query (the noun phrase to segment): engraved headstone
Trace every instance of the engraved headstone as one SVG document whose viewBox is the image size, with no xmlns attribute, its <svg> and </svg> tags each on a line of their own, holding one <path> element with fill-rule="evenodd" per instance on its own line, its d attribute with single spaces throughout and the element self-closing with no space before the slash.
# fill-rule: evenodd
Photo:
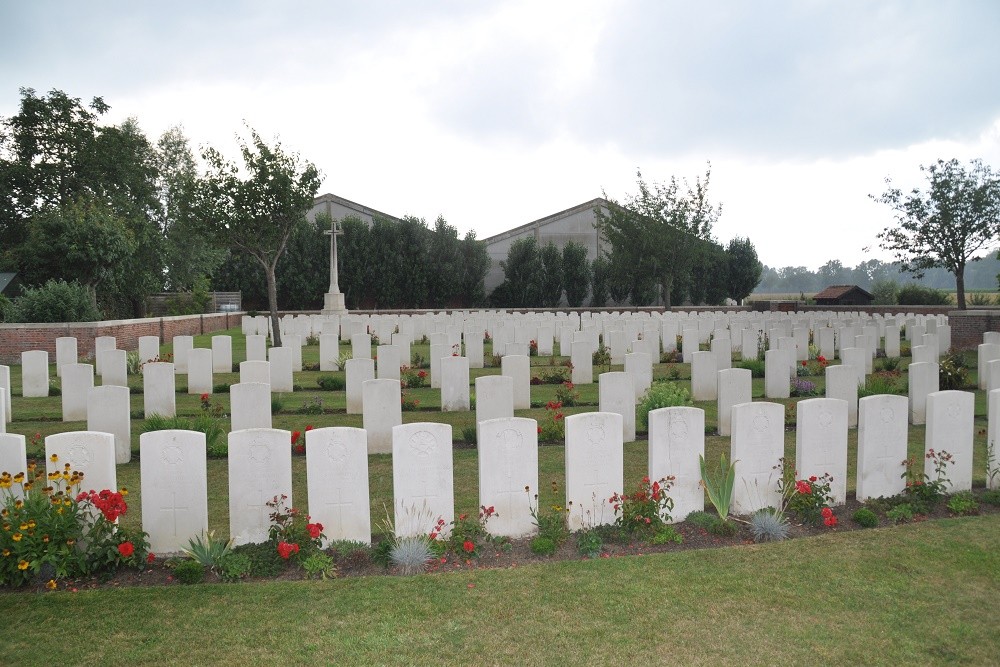
<svg viewBox="0 0 1000 667">
<path fill-rule="evenodd" d="M 448 424 L 417 422 L 393 427 L 393 470 L 394 524 L 397 536 L 427 535 L 433 528 L 438 518 L 443 519 L 447 527 L 454 519 L 454 492 L 452 442 L 452 427 Z"/>
<path fill-rule="evenodd" d="M 267 542 L 270 523 L 269 515 L 274 511 L 266 504 L 285 495 L 284 504 L 286 508 L 293 507 L 292 491 L 290 431 L 267 429 L 246 429 L 229 433 L 228 449 L 230 534 L 236 545 Z"/>
<path fill-rule="evenodd" d="M 371 454 L 383 454 L 392 453 L 392 429 L 402 423 L 401 396 L 401 384 L 399 380 L 387 379 L 375 379 L 362 382 L 362 403 L 363 425 L 367 433 L 367 445 Z"/>
<path fill-rule="evenodd" d="M 115 441 L 115 462 L 119 464 L 128 463 L 131 459 L 131 439 L 130 394 L 127 387 L 109 385 L 91 388 L 88 393 L 87 410 L 87 430 L 113 433 Z"/>
<path fill-rule="evenodd" d="M 364 429 L 344 427 L 331 427 L 310 430 L 306 434 L 306 451 L 308 504 L 312 520 L 323 525 L 327 542 L 345 540 L 370 544 L 371 538 L 367 433 Z"/>
<path fill-rule="evenodd" d="M 796 408 L 796 469 L 801 480 L 814 476 L 821 477 L 826 474 L 831 475 L 830 488 L 831 504 L 842 505 L 846 501 L 847 481 L 847 401 L 830 398 L 814 398 L 797 402 Z"/>
<path fill-rule="evenodd" d="M 608 500 L 614 493 L 624 491 L 623 427 L 621 414 L 602 412 L 591 412 L 568 416 L 565 420 L 566 436 L 565 454 L 567 523 L 571 531 L 615 523 L 615 513 Z"/>
<path fill-rule="evenodd" d="M 534 495 L 538 493 L 538 461 L 537 422 L 532 419 L 510 417 L 486 420 L 479 424 L 478 437 L 480 506 L 495 507 L 497 515 L 486 524 L 489 534 L 514 538 L 526 536 L 535 531 L 534 519 L 531 515 L 534 499 Z"/>
<path fill-rule="evenodd" d="M 908 420 L 908 402 L 906 397 L 894 395 L 876 395 L 863 398 L 859 401 L 858 414 L 858 449 L 856 495 L 859 502 L 863 502 L 869 498 L 890 497 L 902 493 L 905 488 L 905 480 L 901 477 L 905 469 L 902 463 L 907 456 Z"/>
<path fill-rule="evenodd" d="M 159 554 L 177 554 L 189 546 L 190 541 L 206 533 L 208 528 L 206 447 L 205 434 L 197 431 L 177 430 L 162 430 L 141 434 L 140 439 L 140 466 L 142 509 L 142 527 L 149 535 L 150 551 Z"/>
<path fill-rule="evenodd" d="M 775 468 L 784 454 L 784 405 L 766 402 L 756 402 L 733 406 L 732 413 L 731 461 L 737 467 L 732 508 L 735 514 L 749 514 L 766 507 L 780 507 L 781 496 L 777 489 L 777 483 L 780 472 Z"/>
<path fill-rule="evenodd" d="M 268 429 L 272 427 L 271 397 L 270 384 L 259 382 L 241 382 L 230 387 L 230 406 L 231 431 L 237 431 L 249 429 Z M 265 362 L 251 362 L 255 363 L 267 363 Z"/>
<path fill-rule="evenodd" d="M 669 407 L 652 410 L 648 415 L 649 429 L 648 458 L 649 479 L 654 481 L 670 476 L 675 478 L 673 487 L 668 493 L 675 503 L 671 515 L 674 522 L 683 521 L 689 513 L 704 510 L 704 490 L 701 484 L 699 457 L 704 455 L 705 445 L 704 439 L 705 419 L 704 409 L 689 407 Z"/>
</svg>

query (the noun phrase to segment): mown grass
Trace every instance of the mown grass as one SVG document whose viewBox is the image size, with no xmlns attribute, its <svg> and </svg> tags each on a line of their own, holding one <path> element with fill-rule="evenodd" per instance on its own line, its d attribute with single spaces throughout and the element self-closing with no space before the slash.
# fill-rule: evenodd
<svg viewBox="0 0 1000 667">
<path fill-rule="evenodd" d="M 123 664 L 265 664 L 292 660 L 315 664 L 388 665 L 443 665 L 722 664 L 759 665 L 788 664 L 996 664 L 1000 641 L 995 629 L 995 598 L 1000 582 L 1000 517 L 994 515 L 816 537 L 777 544 L 599 560 L 539 564 L 503 570 L 470 570 L 414 577 L 355 578 L 322 582 L 281 582 L 4 595 L 5 627 L 0 637 L 0 653 L 8 664 L 105 664 L 110 657 Z"/>
</svg>

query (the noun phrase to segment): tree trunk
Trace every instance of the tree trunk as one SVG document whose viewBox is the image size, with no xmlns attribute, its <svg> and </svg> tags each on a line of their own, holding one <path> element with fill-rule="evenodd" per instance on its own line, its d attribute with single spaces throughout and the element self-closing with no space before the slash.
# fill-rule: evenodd
<svg viewBox="0 0 1000 667">
<path fill-rule="evenodd" d="M 965 296 L 964 271 L 965 266 L 964 262 L 957 267 L 956 276 L 957 305 L 959 310 L 964 310 L 967 308 Z"/>
<path fill-rule="evenodd" d="M 275 266 L 274 264 L 265 267 L 267 283 L 268 299 L 272 329 L 272 347 L 280 347 L 282 343 L 277 308 Z"/>
<path fill-rule="evenodd" d="M 662 277 L 661 278 L 662 304 L 667 311 L 671 308 L 672 275 L 667 275 Z"/>
</svg>

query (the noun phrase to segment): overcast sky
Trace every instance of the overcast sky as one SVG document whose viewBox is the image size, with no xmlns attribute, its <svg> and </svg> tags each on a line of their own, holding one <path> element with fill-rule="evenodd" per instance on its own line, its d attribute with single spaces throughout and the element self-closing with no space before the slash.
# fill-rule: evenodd
<svg viewBox="0 0 1000 667">
<path fill-rule="evenodd" d="M 20 87 L 59 89 L 86 101 L 100 95 L 111 107 L 110 122 L 135 117 L 153 142 L 170 126 L 181 125 L 195 148 L 210 144 L 236 159 L 235 135 L 247 124 L 318 165 L 325 177 L 321 189 L 397 216 L 444 217 L 460 230 L 486 237 L 603 195 L 619 199 L 635 191 L 636 168 L 651 182 L 702 175 L 711 161 L 711 198 L 724 206 L 714 233 L 720 242 L 748 235 L 766 265 L 816 267 L 833 258 L 851 266 L 871 257 L 890 258 L 878 249 L 875 234 L 892 221 L 891 211 L 867 197 L 883 192 L 887 175 L 904 190 L 924 183 L 919 167 L 940 159 L 981 159 L 1000 170 L 1000 3 L 995 0 L 824 1 L 820 0 L 679 2 L 670 0 L 359 2 L 307 0 L 296 2 L 31 2 L 0 3 L 0 117 L 17 113 Z"/>
</svg>

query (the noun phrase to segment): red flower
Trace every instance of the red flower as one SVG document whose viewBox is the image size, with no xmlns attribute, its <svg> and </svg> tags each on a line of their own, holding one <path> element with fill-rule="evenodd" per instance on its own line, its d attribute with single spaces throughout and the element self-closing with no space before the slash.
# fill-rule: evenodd
<svg viewBox="0 0 1000 667">
<path fill-rule="evenodd" d="M 475 551 L 475 545 L 471 540 L 466 540 L 463 544 L 463 550 L 468 553 L 471 553 Z"/>
<path fill-rule="evenodd" d="M 416 375 L 420 378 L 426 378 L 428 373 L 424 370 L 420 370 Z"/>
<path fill-rule="evenodd" d="M 288 559 L 292 553 L 299 553 L 299 545 L 295 543 L 290 543 L 282 541 L 278 544 L 277 548 L 280 556 L 284 559 Z"/>
<path fill-rule="evenodd" d="M 809 481 L 814 483 L 818 481 L 818 478 L 814 475 L 809 477 Z"/>
<path fill-rule="evenodd" d="M 132 542 L 127 541 L 119 544 L 117 548 L 122 557 L 127 558 L 132 556 L 134 552 L 134 546 Z"/>
<path fill-rule="evenodd" d="M 307 432 L 313 430 L 314 427 L 312 425 L 308 425 L 305 427 L 305 431 Z"/>
<path fill-rule="evenodd" d="M 537 433 L 540 434 L 542 433 L 542 429 L 539 425 L 537 428 Z"/>
<path fill-rule="evenodd" d="M 460 514 L 459 519 L 460 520 L 464 520 L 467 518 L 467 514 Z"/>
<path fill-rule="evenodd" d="M 146 559 L 147 563 L 152 564 L 155 560 L 155 554 L 151 552 L 148 554 Z"/>
<path fill-rule="evenodd" d="M 205 402 L 209 400 L 209 394 L 207 393 L 202 393 L 200 396 L 200 401 Z"/>
<path fill-rule="evenodd" d="M 821 512 L 822 516 L 826 519 L 828 519 L 833 516 L 833 512 L 831 508 L 827 507 L 824 507 Z"/>
<path fill-rule="evenodd" d="M 810 495 L 812 490 L 809 483 L 805 481 L 800 481 L 796 483 L 796 489 L 798 493 L 805 495 Z"/>
<path fill-rule="evenodd" d="M 825 525 L 832 528 L 832 527 L 836 526 L 838 522 L 836 516 L 830 516 L 824 520 Z"/>
<path fill-rule="evenodd" d="M 801 364 L 803 367 L 807 367 L 808 366 L 808 362 L 804 360 L 804 361 L 801 362 Z"/>
<path fill-rule="evenodd" d="M 297 454 L 305 454 L 305 446 L 303 445 L 295 445 L 294 448 L 294 452 Z"/>
<path fill-rule="evenodd" d="M 293 431 L 291 434 L 291 443 L 294 444 L 297 442 L 301 435 L 301 431 Z"/>
<path fill-rule="evenodd" d="M 316 523 L 309 523 L 306 527 L 309 534 L 311 538 L 315 539 L 319 538 L 322 532 L 323 528 L 322 524 Z"/>
</svg>

